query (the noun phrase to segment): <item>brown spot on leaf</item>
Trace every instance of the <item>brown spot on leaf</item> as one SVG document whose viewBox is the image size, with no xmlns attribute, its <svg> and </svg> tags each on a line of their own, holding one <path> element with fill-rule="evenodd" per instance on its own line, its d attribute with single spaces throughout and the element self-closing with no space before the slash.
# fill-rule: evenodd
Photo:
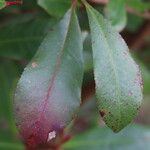
<svg viewBox="0 0 150 150">
<path fill-rule="evenodd" d="M 99 111 L 100 115 L 103 117 L 108 113 L 110 112 L 104 109 L 103 109 Z"/>
<path fill-rule="evenodd" d="M 139 106 L 137 109 L 137 111 L 139 111 L 141 107 Z"/>
<path fill-rule="evenodd" d="M 100 111 L 100 114 L 103 118 L 105 114 L 105 112 L 104 111 Z"/>
</svg>

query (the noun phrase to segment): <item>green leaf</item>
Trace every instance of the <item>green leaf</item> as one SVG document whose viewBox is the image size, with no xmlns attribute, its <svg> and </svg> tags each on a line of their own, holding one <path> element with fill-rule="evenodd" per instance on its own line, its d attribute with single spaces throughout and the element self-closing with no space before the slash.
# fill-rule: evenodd
<svg viewBox="0 0 150 150">
<path fill-rule="evenodd" d="M 96 85 L 96 91 L 98 102 L 98 107 L 101 115 L 106 123 L 113 131 L 118 132 L 123 128 L 130 123 L 137 113 L 141 104 L 142 96 L 142 87 L 141 74 L 139 68 L 130 56 L 128 48 L 126 44 L 122 38 L 118 33 L 114 31 L 112 27 L 106 19 L 93 8 L 85 2 L 90 24 L 92 40 L 93 57 L 94 63 L 94 70 Z"/>
<path fill-rule="evenodd" d="M 88 72 L 91 71 L 92 73 L 93 66 L 92 51 L 91 41 L 91 37 L 89 33 L 85 31 L 83 33 L 82 31 L 83 42 L 83 46 L 84 52 L 83 50 L 84 62 L 84 72 Z"/>
<path fill-rule="evenodd" d="M 17 145 L 20 144 L 17 138 L 16 138 L 17 133 L 12 112 L 12 106 L 13 90 L 16 84 L 16 81 L 19 75 L 19 69 L 17 65 L 14 62 L 10 61 L 5 61 L 2 59 L 1 58 L 0 69 L 0 85 L 1 83 L 0 90 L 0 149 L 6 150 L 10 149 L 15 150 L 15 148 L 13 148 L 13 146 L 10 148 L 9 145 Z M 7 142 L 8 144 L 4 143 Z M 13 144 L 10 144 L 11 143 Z"/>
<path fill-rule="evenodd" d="M 20 131 L 26 143 L 31 141 L 30 137 L 35 145 L 46 142 L 50 131 L 54 133 L 65 127 L 72 120 L 80 105 L 81 88 L 83 75 L 83 69 L 82 42 L 81 33 L 76 15 L 73 8 L 72 10 L 67 12 L 67 13 L 60 23 L 54 27 L 52 31 L 49 32 L 47 36 L 42 43 L 38 51 L 35 56 L 25 69 L 18 84 L 16 93 L 15 98 L 15 117 Z"/>
<path fill-rule="evenodd" d="M 62 17 L 69 8 L 71 4 L 71 0 L 38 0 L 38 5 L 45 9 L 47 13 L 53 16 L 58 17 Z"/>
<path fill-rule="evenodd" d="M 142 12 L 148 11 L 150 8 L 150 2 L 145 2 L 141 0 L 126 0 L 126 4 L 131 7 L 137 11 Z"/>
<path fill-rule="evenodd" d="M 107 17 L 110 21 L 112 25 L 116 31 L 122 31 L 126 25 L 127 21 L 127 18 L 125 6 L 125 0 L 110 0 L 107 6 L 106 11 L 106 15 Z"/>
<path fill-rule="evenodd" d="M 18 69 L 14 63 L 8 61 L 4 62 L 1 59 L 0 70 L 0 84 L 1 82 L 0 91 L 0 122 L 3 124 L 7 124 L 8 128 L 13 132 L 15 130 L 14 127 L 14 123 L 12 115 L 12 106 L 11 108 L 12 100 L 12 91 L 16 81 L 17 77 L 18 73 L 19 75 Z M 3 138 L 0 134 L 0 142 Z M 4 130 L 3 127 L 0 131 Z"/>
<path fill-rule="evenodd" d="M 49 17 L 39 17 L 38 15 L 38 19 L 35 15 L 32 16 L 26 15 L 22 15 L 18 17 L 17 17 L 1 27 L 0 28 L 0 52 L 0 56 L 19 60 L 24 59 L 28 59 L 28 60 L 32 58 L 47 32 L 50 30 L 52 30 L 53 25 L 57 22 L 56 21 L 55 19 L 49 19 Z M 27 29 L 26 31 L 26 27 L 28 27 Z"/>
<path fill-rule="evenodd" d="M 111 131 L 106 128 L 100 128 L 98 127 L 88 131 L 83 134 L 78 135 L 75 137 L 70 141 L 64 145 L 64 149 L 67 150 L 101 150 L 99 149 L 106 150 L 148 150 L 150 149 L 150 144 L 149 140 L 150 136 L 150 129 L 140 126 L 134 125 L 136 126 L 132 126 L 121 132 L 117 134 L 113 134 Z"/>
<path fill-rule="evenodd" d="M 0 149 L 7 150 L 24 150 L 24 149 L 23 145 L 14 143 L 2 142 L 0 142 Z"/>
<path fill-rule="evenodd" d="M 144 85 L 144 86 L 143 90 L 144 94 L 149 94 L 150 92 L 150 71 L 144 66 L 145 65 L 141 63 L 140 66 L 142 74 Z"/>
<path fill-rule="evenodd" d="M 4 8 L 6 5 L 6 4 L 5 0 L 0 0 L 0 9 Z"/>
<path fill-rule="evenodd" d="M 128 22 L 126 28 L 128 30 L 131 32 L 137 32 L 139 29 L 140 31 L 140 29 L 144 23 L 145 19 L 141 17 L 131 14 L 128 14 Z"/>
</svg>

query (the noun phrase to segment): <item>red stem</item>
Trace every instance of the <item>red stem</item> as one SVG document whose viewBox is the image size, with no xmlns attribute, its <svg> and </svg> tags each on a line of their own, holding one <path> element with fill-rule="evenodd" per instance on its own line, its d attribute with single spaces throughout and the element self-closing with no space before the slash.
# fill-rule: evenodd
<svg viewBox="0 0 150 150">
<path fill-rule="evenodd" d="M 77 4 L 77 0 L 72 0 L 72 6 L 75 8 Z"/>
<path fill-rule="evenodd" d="M 19 5 L 23 4 L 22 3 L 22 1 L 6 1 L 6 6 Z"/>
</svg>

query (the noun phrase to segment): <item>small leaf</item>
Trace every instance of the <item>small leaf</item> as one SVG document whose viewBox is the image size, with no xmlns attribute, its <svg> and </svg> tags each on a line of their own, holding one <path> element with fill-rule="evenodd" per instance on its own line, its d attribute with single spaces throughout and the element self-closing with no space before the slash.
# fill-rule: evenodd
<svg viewBox="0 0 150 150">
<path fill-rule="evenodd" d="M 52 31 L 50 31 L 48 35 L 43 42 L 35 56 L 25 69 L 23 74 L 18 84 L 16 93 L 15 98 L 15 115 L 18 127 L 26 143 L 29 147 L 38 145 L 39 144 L 47 142 L 49 133 L 55 133 L 68 125 L 73 118 L 80 105 L 81 89 L 83 74 L 83 69 L 82 42 L 81 33 L 76 15 L 73 7 L 73 10 L 69 11 L 58 25 L 55 26 Z"/>
<path fill-rule="evenodd" d="M 126 25 L 127 21 L 127 17 L 125 7 L 125 0 L 110 0 L 107 6 L 106 11 L 106 15 L 107 17 L 110 21 L 115 30 L 120 32 L 121 31 L 123 30 Z"/>
<path fill-rule="evenodd" d="M 125 42 L 122 38 L 118 33 L 114 31 L 112 27 L 106 19 L 93 8 L 85 2 L 90 24 L 92 40 L 93 57 L 94 63 L 94 70 L 96 85 L 96 92 L 98 100 L 98 107 L 101 115 L 106 123 L 113 131 L 118 132 L 123 128 L 130 123 L 137 113 L 141 104 L 142 96 L 142 87 L 141 74 L 139 68 L 130 56 L 128 48 Z"/>
<path fill-rule="evenodd" d="M 150 136 L 150 129 L 142 126 L 134 125 L 117 134 L 113 134 L 111 131 L 106 128 L 102 128 L 98 127 L 92 129 L 82 134 L 78 135 L 64 145 L 64 149 L 67 150 L 101 150 L 143 150 L 149 150 L 150 148 L 150 144 L 149 140 Z"/>
<path fill-rule="evenodd" d="M 4 0 L 0 0 L 0 9 L 4 8 L 6 5 L 6 1 Z"/>
<path fill-rule="evenodd" d="M 126 28 L 128 31 L 133 33 L 139 31 L 137 30 L 141 30 L 140 29 L 144 23 L 145 19 L 141 17 L 137 16 L 133 14 L 128 14 L 128 22 L 126 26 Z"/>
<path fill-rule="evenodd" d="M 150 2 L 146 1 L 148 2 L 145 2 L 141 0 L 126 0 L 126 4 L 131 7 L 137 11 L 142 12 L 148 11 L 150 8 Z"/>
<path fill-rule="evenodd" d="M 39 6 L 40 6 L 46 10 L 48 14 L 49 14 L 56 17 L 62 17 L 69 8 L 71 4 L 71 1 L 69 0 L 38 0 L 38 2 Z"/>
</svg>

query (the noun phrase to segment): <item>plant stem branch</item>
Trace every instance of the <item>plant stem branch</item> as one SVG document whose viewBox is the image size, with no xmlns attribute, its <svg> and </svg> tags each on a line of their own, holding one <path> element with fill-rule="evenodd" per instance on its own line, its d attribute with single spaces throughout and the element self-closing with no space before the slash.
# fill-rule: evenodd
<svg viewBox="0 0 150 150">
<path fill-rule="evenodd" d="M 72 6 L 75 8 L 77 4 L 77 0 L 72 0 Z"/>
<path fill-rule="evenodd" d="M 20 5 L 24 2 L 22 0 L 16 1 L 18 0 L 14 1 L 6 1 L 6 6 L 19 5 Z"/>
</svg>

